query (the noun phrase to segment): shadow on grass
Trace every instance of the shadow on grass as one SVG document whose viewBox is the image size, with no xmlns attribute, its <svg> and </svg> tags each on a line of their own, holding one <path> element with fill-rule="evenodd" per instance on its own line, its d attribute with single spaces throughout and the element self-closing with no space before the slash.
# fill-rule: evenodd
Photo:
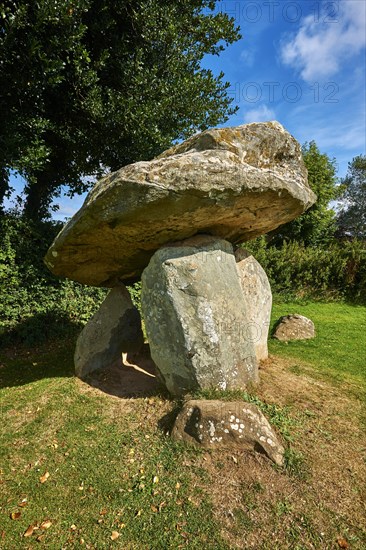
<svg viewBox="0 0 366 550">
<path fill-rule="evenodd" d="M 45 378 L 60 377 L 70 377 L 74 375 L 73 355 L 77 336 L 81 329 L 80 325 L 72 322 L 65 316 L 50 314 L 39 314 L 26 319 L 10 330 L 0 333 L 0 387 L 11 387 L 25 385 Z"/>
<path fill-rule="evenodd" d="M 86 376 L 84 381 L 91 386 L 98 389 L 104 393 L 122 398 L 149 397 L 158 395 L 166 397 L 167 393 L 160 381 L 157 372 L 156 367 L 151 357 L 149 345 L 146 342 L 140 352 L 125 355 L 118 361 L 109 367 L 95 371 Z"/>
<path fill-rule="evenodd" d="M 22 386 L 43 379 L 61 377 L 75 377 L 74 366 L 74 355 L 76 339 L 82 328 L 79 324 L 73 323 L 65 316 L 50 314 L 43 314 L 34 316 L 18 324 L 15 328 L 0 335 L 0 388 Z M 151 358 L 149 345 L 145 344 L 142 350 L 138 353 L 128 355 L 115 364 L 90 374 L 84 380 L 87 384 L 109 395 L 122 398 L 146 397 L 159 395 L 166 396 L 166 391 L 158 379 L 155 365 Z"/>
</svg>

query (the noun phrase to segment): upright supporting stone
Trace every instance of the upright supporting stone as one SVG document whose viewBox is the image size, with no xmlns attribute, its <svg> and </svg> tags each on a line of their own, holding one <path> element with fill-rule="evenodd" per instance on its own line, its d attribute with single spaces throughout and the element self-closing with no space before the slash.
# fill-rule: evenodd
<svg viewBox="0 0 366 550">
<path fill-rule="evenodd" d="M 127 288 L 123 284 L 112 289 L 95 314 L 88 322 L 78 337 L 74 358 L 76 375 L 82 378 L 92 371 L 110 366 L 118 361 L 122 361 L 121 356 L 122 352 L 136 352 L 140 350 L 143 344 L 143 336 L 139 312 L 133 304 Z"/>
<path fill-rule="evenodd" d="M 235 251 L 235 255 L 244 299 L 246 304 L 247 315 L 250 322 L 247 326 L 254 344 L 256 356 L 258 361 L 268 358 L 268 336 L 270 323 L 272 303 L 272 296 L 270 284 L 267 276 L 263 268 L 253 256 L 243 248 L 240 248 Z"/>
<path fill-rule="evenodd" d="M 245 302 L 242 298 L 242 293 L 232 245 L 226 241 L 212 237 L 201 235 L 163 248 L 155 253 L 142 276 L 142 309 L 152 357 L 169 391 L 176 395 L 201 388 L 212 388 L 227 389 L 242 388 L 258 379 L 257 364 L 253 342 L 247 336 L 246 326 L 248 320 Z"/>
</svg>

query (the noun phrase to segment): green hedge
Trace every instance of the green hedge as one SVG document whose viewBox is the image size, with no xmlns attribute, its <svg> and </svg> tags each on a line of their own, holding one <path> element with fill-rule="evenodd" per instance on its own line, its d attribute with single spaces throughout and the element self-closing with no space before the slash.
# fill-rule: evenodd
<svg viewBox="0 0 366 550">
<path fill-rule="evenodd" d="M 34 223 L 26 221 L 16 214 L 9 214 L 0 219 L 0 339 L 6 343 L 19 339 L 29 345 L 57 335 L 76 332 L 84 324 L 96 310 L 106 294 L 106 289 L 87 287 L 69 280 L 64 280 L 54 277 L 43 263 L 43 258 L 50 244 L 62 226 L 62 224 L 50 222 Z"/>
<path fill-rule="evenodd" d="M 346 242 L 335 242 L 325 249 L 316 247 L 306 247 L 300 243 L 294 242 L 286 243 L 280 248 L 266 246 L 265 238 L 262 237 L 243 245 L 246 249 L 250 250 L 265 270 L 269 278 L 274 295 L 278 295 L 282 298 L 287 295 L 291 299 L 304 297 L 308 298 L 339 299 L 346 299 L 362 303 L 366 303 L 366 244 L 360 241 Z"/>
</svg>

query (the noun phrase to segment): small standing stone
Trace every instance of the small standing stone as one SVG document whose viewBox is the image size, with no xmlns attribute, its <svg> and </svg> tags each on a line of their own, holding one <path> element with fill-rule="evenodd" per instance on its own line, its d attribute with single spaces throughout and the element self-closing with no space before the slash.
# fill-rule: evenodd
<svg viewBox="0 0 366 550">
<path fill-rule="evenodd" d="M 246 306 L 247 314 L 249 322 L 248 329 L 251 333 L 255 349 L 256 357 L 258 361 L 264 360 L 268 358 L 268 335 L 270 323 L 272 303 L 272 296 L 270 284 L 267 276 L 264 270 L 257 260 L 247 251 L 242 248 L 238 248 L 235 252 L 240 281 Z"/>
<path fill-rule="evenodd" d="M 291 314 L 286 316 L 282 316 L 276 323 L 272 337 L 281 341 L 298 340 L 311 339 L 315 337 L 315 327 L 313 322 L 309 319 L 299 314 Z"/>
<path fill-rule="evenodd" d="M 143 347 L 143 337 L 140 314 L 133 304 L 127 288 L 122 284 L 112 289 L 98 310 L 83 329 L 78 338 L 74 358 L 76 375 L 81 378 L 93 371 L 111 366 L 118 361 L 122 361 L 121 352 L 137 352 Z"/>
</svg>

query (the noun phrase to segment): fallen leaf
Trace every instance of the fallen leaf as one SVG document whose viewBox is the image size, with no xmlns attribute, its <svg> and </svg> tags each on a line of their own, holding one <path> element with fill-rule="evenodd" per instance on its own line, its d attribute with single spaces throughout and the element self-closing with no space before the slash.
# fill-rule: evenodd
<svg viewBox="0 0 366 550">
<path fill-rule="evenodd" d="M 105 509 L 103 509 L 98 513 L 103 516 L 107 514 L 107 509 L 103 508 Z"/>
<path fill-rule="evenodd" d="M 138 510 L 135 514 L 135 517 L 137 517 L 141 516 L 142 512 L 142 510 Z"/>
<path fill-rule="evenodd" d="M 231 457 L 235 464 L 239 463 L 238 462 L 237 458 L 234 456 Z"/>
<path fill-rule="evenodd" d="M 157 513 L 159 511 L 157 507 L 153 505 L 151 505 L 151 510 L 155 513 Z"/>
<path fill-rule="evenodd" d="M 72 524 L 70 527 L 71 530 L 75 531 L 77 528 L 75 524 Z"/>
<path fill-rule="evenodd" d="M 45 530 L 49 529 L 49 528 L 52 524 L 53 523 L 49 520 L 46 520 L 41 523 L 40 528 Z"/>
<path fill-rule="evenodd" d="M 34 526 L 33 525 L 29 525 L 29 526 L 23 535 L 23 537 L 29 537 L 33 534 L 34 530 Z"/>
<path fill-rule="evenodd" d="M 10 518 L 13 520 L 16 520 L 20 518 L 21 514 L 21 512 L 13 512 L 10 514 Z"/>
<path fill-rule="evenodd" d="M 155 484 L 159 482 L 159 477 L 158 476 L 154 476 L 153 479 L 153 483 Z"/>
<path fill-rule="evenodd" d="M 117 531 L 113 531 L 110 538 L 112 539 L 110 540 L 114 540 L 113 541 L 117 539 L 120 535 Z"/>
<path fill-rule="evenodd" d="M 20 507 L 26 507 L 28 503 L 27 500 L 28 499 L 24 499 L 17 505 Z"/>
<path fill-rule="evenodd" d="M 49 472 L 45 472 L 45 474 L 39 478 L 40 483 L 45 483 L 50 476 Z"/>
<path fill-rule="evenodd" d="M 340 538 L 337 539 L 337 542 L 340 548 L 346 549 L 349 548 L 349 545 L 346 539 L 340 537 Z"/>
<path fill-rule="evenodd" d="M 38 535 L 36 539 L 37 542 L 42 542 L 45 538 L 45 534 L 41 534 L 43 535 Z"/>
<path fill-rule="evenodd" d="M 180 489 L 181 485 L 179 482 L 177 482 L 175 487 L 177 491 Z"/>
</svg>

